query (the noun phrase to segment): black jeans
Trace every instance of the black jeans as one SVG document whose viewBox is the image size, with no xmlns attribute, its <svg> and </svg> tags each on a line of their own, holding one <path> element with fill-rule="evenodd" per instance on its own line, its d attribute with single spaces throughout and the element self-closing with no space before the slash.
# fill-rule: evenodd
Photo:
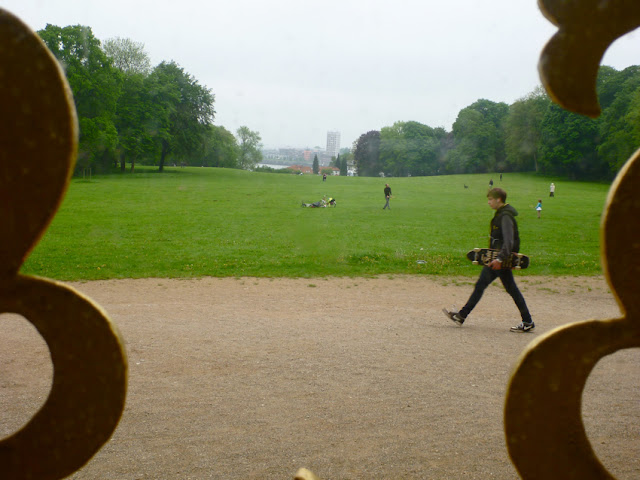
<svg viewBox="0 0 640 480">
<path fill-rule="evenodd" d="M 482 271 L 476 284 L 474 290 L 466 304 L 459 312 L 462 316 L 466 318 L 480 300 L 486 288 L 498 277 L 499 277 L 506 290 L 511 296 L 520 312 L 523 322 L 528 323 L 533 322 L 524 298 L 517 286 L 514 279 L 512 271 L 508 269 L 494 270 L 489 267 L 485 266 Z"/>
</svg>

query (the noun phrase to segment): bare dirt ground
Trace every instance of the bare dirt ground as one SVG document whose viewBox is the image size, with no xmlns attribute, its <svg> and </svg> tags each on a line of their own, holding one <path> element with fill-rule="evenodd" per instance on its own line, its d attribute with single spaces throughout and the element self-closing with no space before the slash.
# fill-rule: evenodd
<svg viewBox="0 0 640 480">
<path fill-rule="evenodd" d="M 440 308 L 463 305 L 472 289 L 473 279 L 424 277 L 312 279 L 223 279 L 177 280 L 155 279 L 105 281 L 70 284 L 99 303 L 108 312 L 125 339 L 129 362 L 129 386 L 126 410 L 112 439 L 73 479 L 292 479 L 299 467 L 307 467 L 323 479 L 513 479 L 519 477 L 510 462 L 504 440 L 502 410 L 509 375 L 520 352 L 531 340 L 562 324 L 593 318 L 604 319 L 621 315 L 603 277 L 549 279 L 521 274 L 517 278 L 537 324 L 536 333 L 512 334 L 508 327 L 519 322 L 516 307 L 500 285 L 491 286 L 463 328 L 445 319 Z M 640 478 L 639 350 L 625 350 L 601 360 L 590 377 L 584 393 L 583 418 L 593 447 L 604 464 L 620 479 Z M 17 315 L 3 314 L 0 322 L 0 438 L 18 430 L 45 401 L 53 371 L 45 343 L 30 324 Z"/>
</svg>

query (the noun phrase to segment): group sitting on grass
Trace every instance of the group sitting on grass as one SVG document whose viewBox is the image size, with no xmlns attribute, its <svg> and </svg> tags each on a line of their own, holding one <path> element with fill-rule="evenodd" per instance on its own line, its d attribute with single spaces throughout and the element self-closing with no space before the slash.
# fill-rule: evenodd
<svg viewBox="0 0 640 480">
<path fill-rule="evenodd" d="M 335 199 L 331 197 L 327 198 L 326 194 L 323 198 L 316 202 L 312 203 L 308 203 L 302 202 L 302 207 L 314 208 L 335 207 L 336 203 Z"/>
</svg>

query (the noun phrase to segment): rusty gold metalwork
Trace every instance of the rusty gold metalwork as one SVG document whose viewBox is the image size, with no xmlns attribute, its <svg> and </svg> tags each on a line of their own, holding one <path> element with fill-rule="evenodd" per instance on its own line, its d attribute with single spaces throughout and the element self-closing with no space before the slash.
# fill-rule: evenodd
<svg viewBox="0 0 640 480">
<path fill-rule="evenodd" d="M 600 63 L 608 47 L 618 38 L 638 27 L 640 23 L 640 11 L 637 0 L 538 0 L 539 7 L 547 19 L 558 27 L 558 31 L 543 49 L 538 66 L 542 82 L 551 98 L 566 109 L 592 117 L 598 117 L 601 111 L 596 92 L 596 80 Z"/>
<path fill-rule="evenodd" d="M 0 442 L 0 469 L 4 479 L 63 479 L 85 464 L 111 436 L 120 418 L 125 403 L 127 362 L 121 337 L 104 312 L 90 300 L 67 286 L 48 280 L 19 275 L 19 269 L 53 217 L 68 186 L 77 147 L 77 124 L 71 94 L 59 66 L 37 36 L 15 17 L 0 8 L 0 102 L 4 114 L 0 124 L 0 228 L 7 233 L 0 245 L 0 312 L 20 313 L 37 328 L 49 347 L 54 368 L 53 387 L 45 404 L 22 429 Z M 600 359 L 621 349 L 640 347 L 640 301 L 636 293 L 640 267 L 640 196 L 634 192 L 640 181 L 640 151 L 633 156 L 620 173 L 608 197 L 601 232 L 605 274 L 623 312 L 622 318 L 584 321 L 561 327 L 532 342 L 520 357 L 509 384 L 505 406 L 505 429 L 508 451 L 521 477 L 528 479 L 613 479 L 597 458 L 590 445 L 581 418 L 581 396 L 589 374 Z M 542 81 L 551 97 L 566 109 L 596 117 L 600 111 L 595 91 L 596 75 L 604 52 L 615 39 L 640 25 L 640 4 L 635 0 L 539 0 L 541 11 L 560 29 L 543 50 L 539 66 Z M 319 480 L 310 470 L 299 469 L 295 480 Z"/>
<path fill-rule="evenodd" d="M 294 478 L 294 480 L 320 480 L 319 477 L 315 476 L 312 472 L 306 469 L 302 468 L 300 469 L 299 469 Z"/>
<path fill-rule="evenodd" d="M 0 313 L 17 313 L 32 323 L 48 345 L 54 369 L 52 389 L 44 405 L 23 428 L 0 441 L 0 477 L 8 479 L 62 479 L 82 467 L 113 434 L 124 408 L 127 379 L 127 361 L 122 341 L 115 327 L 101 308 L 77 291 L 54 281 L 18 274 L 23 262 L 42 236 L 58 208 L 69 183 L 76 157 L 78 130 L 72 94 L 58 63 L 35 33 L 9 12 L 0 9 L 0 104 L 3 108 L 0 124 L 0 230 L 4 233 L 0 248 Z"/>
<path fill-rule="evenodd" d="M 629 160 L 610 189 L 601 228 L 601 256 L 606 277 L 623 314 L 622 318 L 583 321 L 558 328 L 532 342 L 521 355 L 509 384 L 504 413 L 506 440 L 510 456 L 522 478 L 553 480 L 579 479 L 584 480 L 614 478 L 596 456 L 588 440 L 581 416 L 581 398 L 588 376 L 599 360 L 622 349 L 640 347 L 640 299 L 637 294 L 640 271 L 640 196 L 636 191 L 640 181 L 640 149 Z M 593 1 L 541 0 L 540 7 L 548 18 L 559 27 L 559 31 L 544 49 L 540 64 L 541 77 L 550 96 L 568 110 L 596 117 L 600 111 L 595 92 L 597 71 L 606 48 L 619 36 L 640 26 L 640 3 L 628 0 Z"/>
</svg>

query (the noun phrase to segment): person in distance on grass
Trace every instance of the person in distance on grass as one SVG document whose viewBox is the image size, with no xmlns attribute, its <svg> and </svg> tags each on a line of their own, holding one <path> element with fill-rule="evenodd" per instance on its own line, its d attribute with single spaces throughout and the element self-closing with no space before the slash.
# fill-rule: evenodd
<svg viewBox="0 0 640 480">
<path fill-rule="evenodd" d="M 502 261 L 509 258 L 512 252 L 519 252 L 520 242 L 518 227 L 515 218 L 518 214 L 515 208 L 506 203 L 507 194 L 502 188 L 493 188 L 487 193 L 488 205 L 496 212 L 490 223 L 490 248 L 499 250 L 497 257 L 489 266 L 484 266 L 472 293 L 464 307 L 458 312 L 443 310 L 446 316 L 461 327 L 470 313 L 480 300 L 485 290 L 495 279 L 499 277 L 506 290 L 510 294 L 521 314 L 522 322 L 518 325 L 511 327 L 512 332 L 531 332 L 535 327 L 523 296 L 516 284 L 510 268 L 502 268 Z"/>
<path fill-rule="evenodd" d="M 386 203 L 383 209 L 389 208 L 390 210 L 390 199 L 392 194 L 391 193 L 391 189 L 389 185 L 390 184 L 386 184 L 384 190 L 384 194 L 386 199 Z"/>
</svg>

